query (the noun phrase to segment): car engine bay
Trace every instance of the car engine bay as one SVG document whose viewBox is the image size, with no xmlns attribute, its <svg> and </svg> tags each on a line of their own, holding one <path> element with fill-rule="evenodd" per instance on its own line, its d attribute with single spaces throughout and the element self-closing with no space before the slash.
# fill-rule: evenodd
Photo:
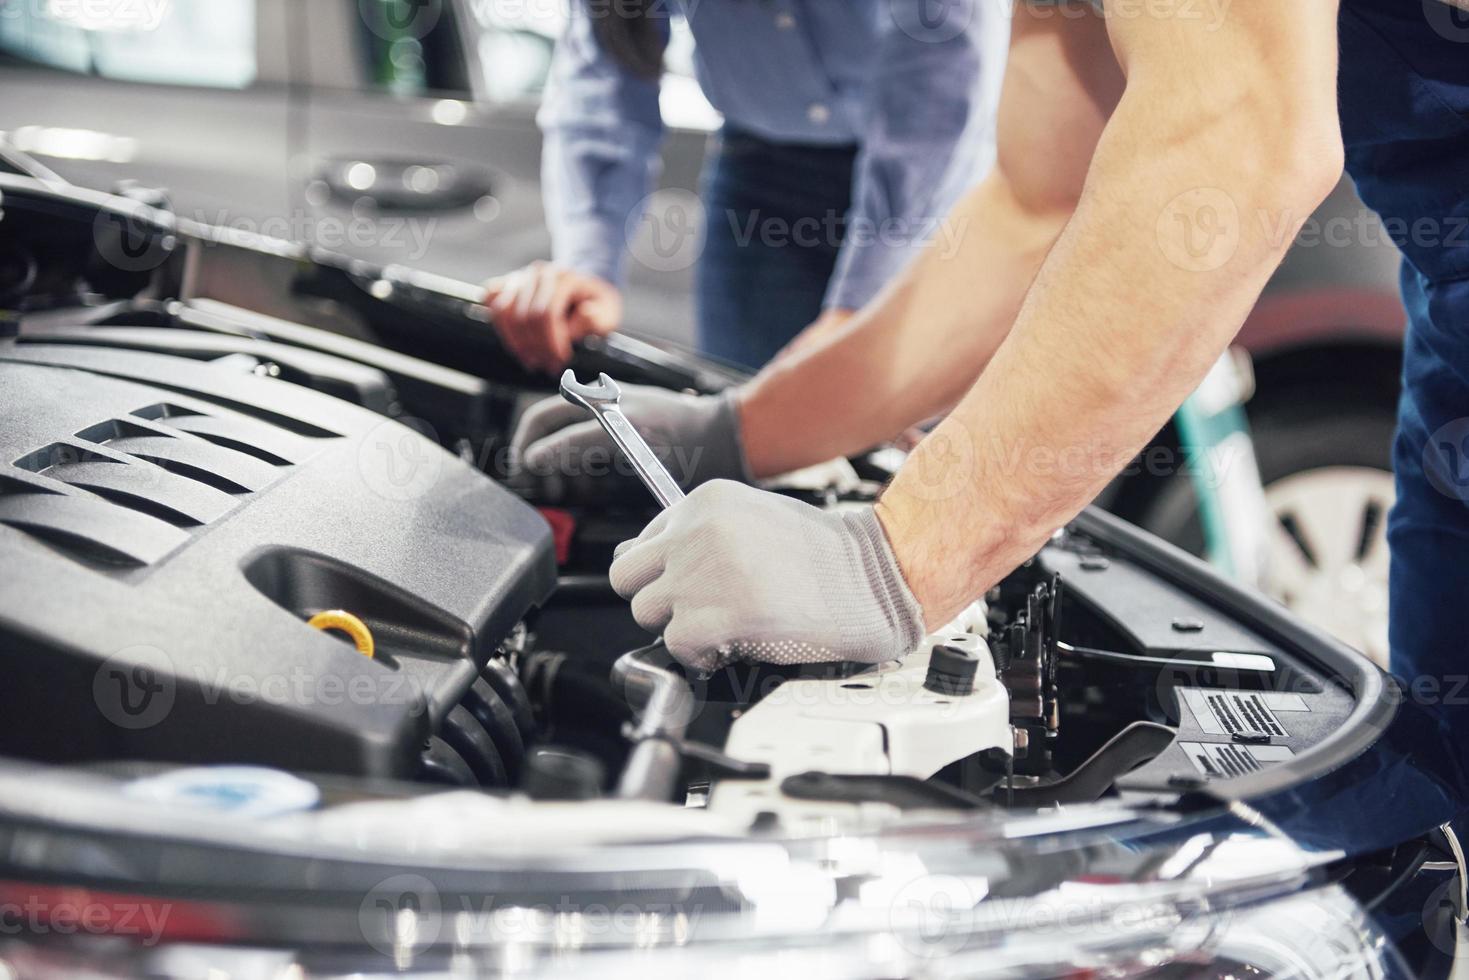
<svg viewBox="0 0 1469 980">
<path fill-rule="evenodd" d="M 737 826 L 802 834 L 883 822 L 908 812 L 1176 801 L 1198 791 L 1227 796 L 1331 764 L 1365 733 L 1359 667 L 1260 602 L 1248 602 L 1197 563 L 1101 514 L 1086 514 L 956 621 L 901 660 L 876 667 L 733 665 L 707 677 L 684 673 L 606 582 L 612 550 L 652 516 L 652 501 L 610 499 L 595 508 L 551 508 L 506 486 L 505 446 L 519 411 L 554 392 L 550 379 L 526 375 L 499 350 L 473 295 L 449 283 L 173 222 L 166 212 L 81 195 L 57 196 L 5 177 L 0 232 L 0 281 L 10 313 L 0 335 L 0 559 L 8 569 L 0 607 L 0 756 L 125 775 L 220 762 L 275 767 L 367 797 L 449 787 L 546 801 L 641 800 L 705 811 Z M 573 367 L 637 383 L 711 392 L 737 379 L 708 362 L 618 336 L 587 345 Z M 831 508 L 872 501 L 895 465 L 890 448 L 787 481 L 783 491 Z"/>
</svg>

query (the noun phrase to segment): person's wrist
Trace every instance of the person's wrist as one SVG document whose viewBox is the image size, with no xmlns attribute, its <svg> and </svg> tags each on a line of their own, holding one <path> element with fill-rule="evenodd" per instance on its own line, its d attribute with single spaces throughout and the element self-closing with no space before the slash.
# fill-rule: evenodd
<svg viewBox="0 0 1469 980">
<path fill-rule="evenodd" d="M 900 656 L 915 649 L 929 630 L 922 603 L 911 588 L 897 559 L 892 540 L 875 507 L 844 514 L 845 522 L 858 538 L 858 545 L 864 555 L 864 572 L 883 613 L 883 620 L 892 627 L 896 655 Z"/>
<path fill-rule="evenodd" d="M 929 610 L 938 611 L 938 604 L 925 587 L 924 571 L 926 566 L 917 546 L 920 537 L 915 531 L 917 524 L 922 518 L 904 498 L 895 499 L 885 493 L 874 506 L 873 513 L 892 553 L 897 570 L 906 586 L 923 612 L 923 626 L 928 632 L 942 626 L 946 619 L 934 616 Z"/>
<path fill-rule="evenodd" d="M 621 289 L 608 275 L 596 270 L 573 270 L 573 273 L 579 277 L 591 287 L 609 292 L 620 297 Z"/>
<path fill-rule="evenodd" d="M 771 478 L 784 471 L 773 461 L 777 458 L 772 453 L 779 450 L 765 433 L 772 431 L 767 424 L 767 419 L 757 385 L 747 383 L 733 390 L 728 396 L 733 411 L 742 460 L 749 482 Z"/>
<path fill-rule="evenodd" d="M 579 254 L 570 257 L 566 260 L 553 262 L 575 275 L 602 284 L 620 293 L 623 287 L 619 256 L 614 253 L 609 254 Z"/>
<path fill-rule="evenodd" d="M 730 477 L 744 483 L 752 484 L 756 483 L 746 452 L 739 403 L 739 388 L 729 389 L 717 396 L 720 403 L 721 426 L 728 440 L 727 449 L 730 459 Z"/>
</svg>

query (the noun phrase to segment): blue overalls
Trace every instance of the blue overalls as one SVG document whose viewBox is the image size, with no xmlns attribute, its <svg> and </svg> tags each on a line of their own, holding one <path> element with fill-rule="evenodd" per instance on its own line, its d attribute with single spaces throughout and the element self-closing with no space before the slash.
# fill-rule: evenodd
<svg viewBox="0 0 1469 980">
<path fill-rule="evenodd" d="M 1399 500 L 1389 518 L 1388 536 L 1392 552 L 1390 634 L 1393 672 L 1407 684 L 1411 698 L 1434 706 L 1469 746 L 1469 482 L 1469 14 L 1438 0 L 1344 0 L 1340 17 L 1342 124 L 1349 170 L 1364 201 L 1377 212 L 1405 255 L 1400 279 L 1408 318 L 1399 427 L 1393 454 Z"/>
</svg>

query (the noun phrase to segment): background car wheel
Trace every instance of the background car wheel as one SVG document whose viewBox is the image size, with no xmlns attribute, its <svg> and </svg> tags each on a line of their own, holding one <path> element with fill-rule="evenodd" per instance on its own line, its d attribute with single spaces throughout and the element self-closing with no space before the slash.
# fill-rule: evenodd
<svg viewBox="0 0 1469 980">
<path fill-rule="evenodd" d="M 1266 590 L 1306 620 L 1360 650 L 1383 667 L 1387 666 L 1388 558 L 1385 520 L 1395 498 L 1390 456 L 1396 414 L 1390 404 L 1363 404 L 1349 392 L 1295 392 L 1288 404 L 1257 397 L 1249 412 L 1266 498 L 1275 519 L 1270 542 L 1270 580 Z M 1172 477 L 1140 521 L 1145 528 L 1199 556 L 1204 544 L 1193 488 L 1186 475 Z"/>
</svg>

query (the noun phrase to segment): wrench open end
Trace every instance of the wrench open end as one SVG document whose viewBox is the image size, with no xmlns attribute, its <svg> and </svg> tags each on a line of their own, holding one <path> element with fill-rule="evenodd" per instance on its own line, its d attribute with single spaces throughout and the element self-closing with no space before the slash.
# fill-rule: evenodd
<svg viewBox="0 0 1469 980">
<path fill-rule="evenodd" d="M 634 470 L 661 506 L 666 508 L 684 497 L 682 489 L 619 408 L 621 389 L 607 374 L 601 372 L 595 384 L 585 385 L 578 382 L 573 371 L 568 368 L 561 377 L 561 394 L 568 401 L 590 412 L 631 464 Z"/>
<path fill-rule="evenodd" d="M 573 370 L 568 368 L 563 373 L 560 384 L 560 391 L 564 399 L 589 411 L 595 411 L 594 405 L 616 405 L 620 399 L 620 387 L 605 373 L 601 373 L 594 384 L 583 384 L 578 381 Z"/>
</svg>

